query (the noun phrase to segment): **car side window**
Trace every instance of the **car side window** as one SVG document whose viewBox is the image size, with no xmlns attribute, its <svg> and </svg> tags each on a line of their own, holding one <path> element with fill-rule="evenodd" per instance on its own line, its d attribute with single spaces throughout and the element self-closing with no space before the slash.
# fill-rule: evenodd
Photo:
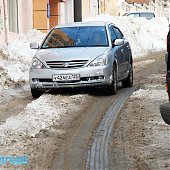
<svg viewBox="0 0 170 170">
<path fill-rule="evenodd" d="M 139 13 L 132 13 L 128 14 L 128 16 L 133 17 L 139 18 L 137 17 L 139 17 Z"/>
<path fill-rule="evenodd" d="M 122 39 L 123 38 L 123 34 L 121 32 L 118 28 L 115 27 L 113 28 L 116 35 L 118 39 Z"/>
<path fill-rule="evenodd" d="M 141 12 L 140 17 L 145 17 L 146 19 L 150 19 L 154 18 L 154 14 L 152 13 L 142 13 Z"/>
<path fill-rule="evenodd" d="M 111 34 L 111 38 L 112 44 L 116 39 L 117 37 L 115 31 L 114 32 L 114 27 L 111 25 L 109 28 L 110 36 Z"/>
</svg>

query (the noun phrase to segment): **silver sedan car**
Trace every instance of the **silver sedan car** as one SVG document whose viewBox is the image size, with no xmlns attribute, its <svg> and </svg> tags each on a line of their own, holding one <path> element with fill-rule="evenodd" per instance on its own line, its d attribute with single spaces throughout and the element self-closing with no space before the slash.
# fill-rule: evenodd
<svg viewBox="0 0 170 170">
<path fill-rule="evenodd" d="M 39 49 L 33 58 L 31 66 L 29 73 L 29 81 L 31 89 L 32 96 L 35 98 L 39 97 L 46 89 L 58 88 L 79 87 L 88 87 L 86 86 L 95 87 L 103 87 L 111 94 L 116 94 L 117 90 L 117 83 L 121 81 L 124 88 L 125 87 L 131 87 L 133 84 L 133 66 L 132 55 L 130 45 L 128 41 L 124 36 L 118 27 L 116 27 L 113 23 L 107 22 L 79 22 L 65 25 L 59 25 L 53 28 L 48 34 L 43 41 L 41 45 L 35 43 L 31 43 L 30 46 L 33 49 Z"/>
</svg>

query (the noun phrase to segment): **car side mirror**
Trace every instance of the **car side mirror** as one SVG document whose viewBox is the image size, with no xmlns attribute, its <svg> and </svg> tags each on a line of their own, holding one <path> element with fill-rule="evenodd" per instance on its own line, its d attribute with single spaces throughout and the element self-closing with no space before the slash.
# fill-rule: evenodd
<svg viewBox="0 0 170 170">
<path fill-rule="evenodd" d="M 39 49 L 39 44 L 35 42 L 31 43 L 30 44 L 30 48 L 33 49 Z"/>
<path fill-rule="evenodd" d="M 122 39 L 116 39 L 113 44 L 113 46 L 119 46 L 124 44 L 124 40 Z"/>
</svg>

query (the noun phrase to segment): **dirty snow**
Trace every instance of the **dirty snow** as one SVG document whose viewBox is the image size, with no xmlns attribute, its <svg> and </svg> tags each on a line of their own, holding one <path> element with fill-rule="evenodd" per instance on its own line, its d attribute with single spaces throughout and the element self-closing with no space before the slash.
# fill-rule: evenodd
<svg viewBox="0 0 170 170">
<path fill-rule="evenodd" d="M 148 89 L 140 89 L 137 91 L 133 93 L 131 97 L 134 98 L 144 98 L 142 97 L 149 99 L 155 100 L 158 99 L 162 99 L 160 100 L 164 99 L 167 99 L 167 94 L 165 90 L 152 90 L 153 87 L 153 89 L 158 86 L 148 86 Z M 160 88 L 160 85 L 159 86 Z"/>
<path fill-rule="evenodd" d="M 58 125 L 58 122 L 66 116 L 69 115 L 69 112 L 74 111 L 75 114 L 80 108 L 79 106 L 78 108 L 78 103 L 82 103 L 89 96 L 87 95 L 79 95 L 65 96 L 57 95 L 57 96 L 48 94 L 50 95 L 43 95 L 38 99 L 33 101 L 27 105 L 23 112 L 19 113 L 15 116 L 7 119 L 5 123 L 1 125 L 0 126 L 0 146 L 4 146 L 7 141 L 10 143 L 11 140 L 18 140 L 16 139 L 20 136 L 30 137 L 33 138 L 40 133 L 43 129 L 47 129 L 49 131 L 53 131 L 52 125 L 53 126 Z"/>
<path fill-rule="evenodd" d="M 156 61 L 154 60 L 147 60 L 143 61 L 137 62 L 134 63 L 134 67 L 138 67 L 142 68 L 149 64 L 154 63 Z"/>
<path fill-rule="evenodd" d="M 153 78 L 151 83 L 149 80 L 147 83 L 142 85 L 141 89 L 137 90 L 127 101 L 119 116 L 116 128 L 113 128 L 114 133 L 113 142 L 114 156 L 113 163 L 120 168 L 114 167 L 117 169 L 132 169 L 137 170 L 143 168 L 141 169 L 160 170 L 170 170 L 170 157 L 169 153 L 170 143 L 169 144 L 170 138 L 169 139 L 170 132 L 170 128 L 163 120 L 160 113 L 159 108 L 160 104 L 168 101 L 167 98 L 167 94 L 162 85 L 160 79 Z M 119 155 L 121 150 L 121 157 L 116 155 Z M 149 89 L 145 87 L 149 85 Z M 159 85 L 156 88 L 155 84 Z"/>
<path fill-rule="evenodd" d="M 35 41 L 40 43 L 44 37 L 46 35 L 36 30 L 30 30 L 26 35 L 20 34 L 16 40 L 12 42 L 7 46 L 3 45 L 0 44 L 0 98 L 3 97 L 3 90 L 8 88 L 8 87 L 21 85 L 26 83 L 24 82 L 28 82 L 28 71 L 31 60 L 36 51 L 37 50 L 31 50 L 29 46 L 30 42 L 34 42 Z"/>
</svg>

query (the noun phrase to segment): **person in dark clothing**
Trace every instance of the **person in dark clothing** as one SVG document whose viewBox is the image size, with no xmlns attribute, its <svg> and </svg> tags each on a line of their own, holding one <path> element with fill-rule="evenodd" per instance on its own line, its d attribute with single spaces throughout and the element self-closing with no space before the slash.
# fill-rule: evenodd
<svg viewBox="0 0 170 170">
<path fill-rule="evenodd" d="M 170 29 L 167 36 L 167 51 L 168 55 L 167 60 L 167 71 L 166 80 L 167 90 L 169 98 L 170 101 Z"/>
</svg>

